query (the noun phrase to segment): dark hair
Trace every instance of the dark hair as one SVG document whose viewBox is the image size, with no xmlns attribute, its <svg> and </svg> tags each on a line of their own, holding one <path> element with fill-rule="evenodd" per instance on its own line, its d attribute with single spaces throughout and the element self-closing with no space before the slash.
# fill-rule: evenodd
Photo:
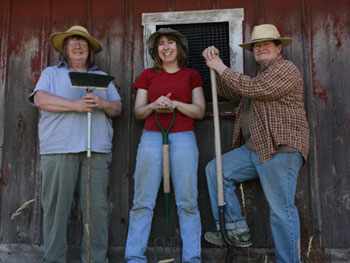
<svg viewBox="0 0 350 263">
<path fill-rule="evenodd" d="M 158 53 L 158 47 L 160 40 L 161 36 L 165 36 L 169 39 L 167 40 L 172 40 L 176 42 L 177 50 L 178 67 L 183 68 L 187 66 L 188 62 L 188 57 L 183 46 L 182 45 L 178 37 L 172 34 L 161 34 L 163 35 L 159 35 L 154 43 L 152 58 L 154 59 L 154 64 L 153 68 L 155 71 L 159 71 L 162 67 L 162 61 Z"/>
<path fill-rule="evenodd" d="M 66 47 L 69 39 L 75 38 L 79 40 L 84 40 L 88 43 L 89 53 L 86 63 L 87 68 L 90 69 L 95 63 L 95 55 L 91 45 L 89 41 L 85 38 L 78 35 L 73 35 L 64 39 L 62 51 L 61 51 L 59 56 L 59 60 L 64 63 L 70 67 L 71 67 L 71 64 L 66 51 Z"/>
</svg>

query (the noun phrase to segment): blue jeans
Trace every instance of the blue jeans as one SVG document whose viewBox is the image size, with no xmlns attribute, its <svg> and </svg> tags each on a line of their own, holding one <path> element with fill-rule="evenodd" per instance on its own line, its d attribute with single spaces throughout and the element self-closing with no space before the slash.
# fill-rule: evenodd
<svg viewBox="0 0 350 263">
<path fill-rule="evenodd" d="M 294 263 L 299 262 L 300 232 L 299 218 L 297 209 L 294 203 L 294 199 L 296 188 L 298 174 L 303 162 L 303 160 L 299 152 L 280 153 L 275 154 L 273 158 L 260 164 L 259 165 L 257 154 L 253 153 L 246 146 L 242 146 L 227 153 L 222 156 L 223 175 L 225 210 L 226 230 L 240 228 L 246 226 L 246 221 L 241 212 L 240 204 L 235 192 L 235 185 L 242 182 L 258 177 L 261 183 L 265 196 L 270 208 L 270 224 L 274 240 L 276 259 L 276 263 Z M 218 228 L 218 203 L 216 169 L 216 161 L 212 160 L 206 167 L 206 173 L 208 186 L 213 214 Z"/>
<path fill-rule="evenodd" d="M 182 241 L 183 242 L 182 261 L 188 263 L 201 262 L 201 226 L 200 217 L 197 200 L 198 193 L 197 186 L 198 150 L 195 136 L 193 132 L 178 132 L 169 134 L 169 142 L 170 174 L 173 185 Z M 131 263 L 148 262 L 144 254 L 147 248 L 154 208 L 159 187 L 162 180 L 163 173 L 162 168 L 162 136 L 160 132 L 148 131 L 144 130 L 138 148 L 134 178 L 134 195 L 133 206 L 130 212 L 129 227 L 125 255 L 125 261 Z"/>
</svg>

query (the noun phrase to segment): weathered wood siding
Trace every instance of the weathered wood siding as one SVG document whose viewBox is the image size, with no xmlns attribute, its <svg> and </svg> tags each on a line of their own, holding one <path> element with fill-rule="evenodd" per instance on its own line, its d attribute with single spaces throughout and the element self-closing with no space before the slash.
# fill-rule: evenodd
<svg viewBox="0 0 350 263">
<path fill-rule="evenodd" d="M 40 191 L 41 179 L 39 169 L 37 126 L 39 116 L 37 109 L 29 105 L 27 98 L 44 68 L 57 62 L 58 56 L 48 45 L 48 39 L 51 33 L 65 30 L 72 25 L 79 24 L 86 26 L 92 35 L 101 41 L 105 49 L 96 57 L 102 69 L 115 76 L 123 101 L 123 114 L 114 120 L 115 135 L 114 139 L 113 158 L 109 188 L 110 198 L 110 234 L 111 246 L 121 247 L 125 245 L 128 223 L 128 212 L 132 205 L 133 187 L 132 177 L 135 165 L 135 157 L 143 123 L 133 117 L 134 92 L 132 84 L 143 69 L 143 32 L 141 17 L 142 13 L 175 11 L 244 8 L 243 39 L 249 40 L 254 25 L 262 23 L 274 23 L 283 35 L 292 37 L 294 42 L 283 51 L 285 57 L 293 61 L 302 72 L 305 83 L 305 100 L 311 135 L 311 148 L 308 162 L 300 174 L 296 198 L 302 222 L 303 246 L 307 246 L 308 239 L 313 235 L 317 245 L 323 248 L 350 248 L 350 146 L 350 94 L 349 90 L 350 76 L 348 72 L 350 67 L 350 0 L 306 0 L 294 1 L 190 0 L 186 1 L 178 0 L 157 1 L 147 0 L 63 0 L 59 1 L 39 0 L 1 0 L 0 5 L 0 77 L 0 234 L 0 244 L 42 244 L 42 212 L 40 204 Z M 269 228 L 269 210 L 257 180 L 245 184 L 246 211 L 254 245 L 260 248 L 271 248 L 273 243 Z M 204 120 L 196 122 L 196 131 L 200 152 L 199 187 L 199 205 L 202 216 L 203 232 L 214 228 L 204 170 L 206 163 L 214 157 L 213 124 L 210 116 Z M 164 233 L 162 199 L 160 195 L 155 210 L 151 239 Z M 78 213 L 73 213 L 70 222 L 69 242 L 73 245 L 79 245 L 81 234 L 81 218 Z M 225 117 L 221 122 L 223 152 L 230 149 L 233 124 L 233 118 Z M 250 74 L 256 67 L 251 52 L 244 52 L 244 71 Z M 11 216 L 24 202 L 36 198 L 25 210 L 11 221 Z M 202 246 L 209 246 L 204 241 Z M 175 206 L 172 211 L 175 217 Z"/>
</svg>

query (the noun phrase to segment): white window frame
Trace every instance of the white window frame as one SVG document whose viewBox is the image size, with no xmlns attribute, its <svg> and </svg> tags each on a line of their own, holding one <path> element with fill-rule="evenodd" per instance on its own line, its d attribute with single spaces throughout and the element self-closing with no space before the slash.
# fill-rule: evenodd
<svg viewBox="0 0 350 263">
<path fill-rule="evenodd" d="M 167 12 L 147 13 L 142 13 L 142 24 L 144 28 L 143 34 L 144 50 L 144 67 L 147 68 L 153 67 L 153 61 L 148 51 L 147 42 L 151 34 L 155 32 L 157 25 L 178 24 L 194 24 L 209 23 L 228 22 L 229 26 L 229 38 L 230 60 L 230 64 L 232 69 L 238 72 L 243 72 L 243 49 L 239 46 L 243 41 L 243 31 L 242 26 L 244 19 L 244 8 L 238 8 L 236 9 L 224 9 L 210 10 L 188 11 Z"/>
</svg>

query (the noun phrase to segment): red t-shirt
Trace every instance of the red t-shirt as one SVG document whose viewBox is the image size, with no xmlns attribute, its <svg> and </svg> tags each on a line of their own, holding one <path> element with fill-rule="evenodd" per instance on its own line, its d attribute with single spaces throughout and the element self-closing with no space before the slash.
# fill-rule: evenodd
<svg viewBox="0 0 350 263">
<path fill-rule="evenodd" d="M 168 73 L 162 70 L 159 73 L 152 69 L 145 69 L 136 81 L 134 87 L 148 90 L 148 99 L 150 104 L 161 96 L 165 96 L 169 93 L 171 93 L 170 99 L 187 103 L 192 103 L 192 90 L 197 87 L 202 87 L 203 83 L 202 79 L 198 72 L 189 68 L 184 68 L 174 73 Z M 175 121 L 170 131 L 171 132 L 175 132 L 190 131 L 194 130 L 193 123 L 193 119 L 184 115 L 176 110 L 175 117 Z M 158 122 L 166 132 L 173 118 L 173 113 L 163 113 L 157 115 Z M 154 131 L 160 131 L 160 130 L 155 121 L 155 114 L 153 113 L 147 117 L 145 122 L 144 129 Z"/>
</svg>

